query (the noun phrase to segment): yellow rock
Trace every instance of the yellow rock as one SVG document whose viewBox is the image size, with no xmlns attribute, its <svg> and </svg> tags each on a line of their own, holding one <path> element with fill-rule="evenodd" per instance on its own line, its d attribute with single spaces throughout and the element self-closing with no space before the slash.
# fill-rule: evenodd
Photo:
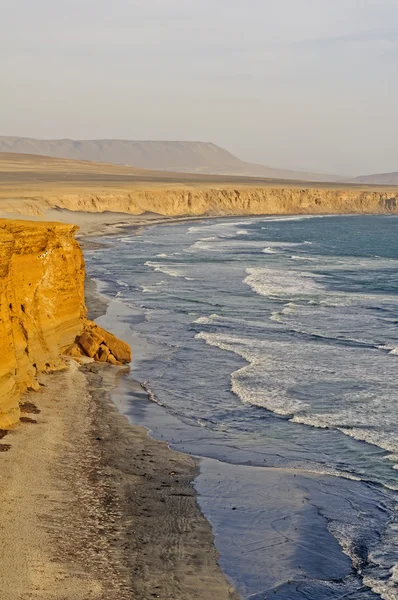
<svg viewBox="0 0 398 600">
<path fill-rule="evenodd" d="M 117 360 L 113 354 L 109 354 L 107 361 L 108 362 L 113 365 L 116 366 L 122 366 L 123 363 Z"/>
<path fill-rule="evenodd" d="M 0 428 L 10 427 L 18 421 L 19 415 L 18 397 L 28 388 L 35 388 L 37 384 L 35 378 L 37 372 L 58 369 L 62 364 L 60 354 L 64 348 L 72 343 L 77 334 L 81 332 L 86 311 L 84 303 L 84 263 L 82 253 L 74 238 L 75 226 L 50 223 L 38 223 L 0 219 L 0 341 L 2 349 L 2 359 L 0 363 Z"/>
<path fill-rule="evenodd" d="M 107 362 L 110 354 L 110 352 L 106 345 L 101 345 L 98 351 L 98 356 L 97 360 L 100 362 Z"/>
<path fill-rule="evenodd" d="M 95 323 L 90 321 L 86 321 L 85 326 L 85 331 L 91 335 L 95 339 L 100 340 L 106 346 L 117 361 L 123 364 L 131 362 L 132 358 L 131 350 L 128 344 L 102 328 Z M 98 344 L 98 349 L 100 344 Z"/>
<path fill-rule="evenodd" d="M 78 345 L 79 344 L 74 343 L 65 350 L 65 354 L 72 357 L 80 357 L 84 355 L 83 349 Z"/>
<path fill-rule="evenodd" d="M 78 339 L 80 345 L 84 351 L 85 354 L 90 357 L 94 357 L 97 353 L 99 349 L 101 341 L 95 336 L 89 335 L 91 334 L 85 331 Z"/>
<path fill-rule="evenodd" d="M 81 352 L 76 349 L 75 339 L 86 330 L 96 348 L 94 355 L 103 341 L 119 362 L 130 362 L 131 352 L 128 345 L 86 319 L 86 309 L 84 301 L 84 259 L 80 248 L 73 236 L 78 227 L 65 224 L 22 221 L 0 219 L 0 346 L 2 350 L 0 365 L 0 429 L 9 428 L 19 421 L 19 396 L 27 389 L 38 389 L 36 373 L 58 370 L 65 366 L 61 356 L 66 350 L 77 359 Z"/>
</svg>

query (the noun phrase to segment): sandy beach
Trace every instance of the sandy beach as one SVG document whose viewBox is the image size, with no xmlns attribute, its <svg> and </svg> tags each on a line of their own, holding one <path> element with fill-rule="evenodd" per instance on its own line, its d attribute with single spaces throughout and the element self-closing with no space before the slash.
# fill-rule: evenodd
<svg viewBox="0 0 398 600">
<path fill-rule="evenodd" d="M 212 528 L 199 509 L 195 490 L 192 484 L 199 472 L 199 464 L 190 456 L 170 450 L 166 444 L 149 438 L 146 429 L 131 425 L 110 400 L 110 394 L 124 370 L 98 364 L 80 366 L 70 358 L 67 370 L 49 375 L 41 375 L 39 392 L 28 392 L 22 399 L 22 417 L 20 425 L 8 432 L 2 432 L 0 445 L 1 475 L 0 504 L 1 549 L 0 574 L 2 600 L 52 599 L 57 600 L 149 600 L 154 597 L 169 600 L 210 600 L 237 599 L 238 595 L 219 567 Z M 84 250 L 102 246 L 101 236 L 130 234 L 148 226 L 214 218 L 211 213 L 198 216 L 161 215 L 150 212 L 131 214 L 120 212 L 86 212 L 84 202 L 80 210 L 67 210 L 46 202 L 46 211 L 33 215 L 17 209 L 25 196 L 25 187 L 32 186 L 32 172 L 18 190 L 12 176 L 9 189 L 0 190 L 1 209 L 7 217 L 55 221 L 74 224 L 81 228 L 76 237 Z M 94 282 L 86 278 L 86 299 L 89 319 L 96 319 L 106 312 L 107 302 L 97 292 Z M 51 187 L 47 174 L 32 202 L 51 193 L 75 192 L 74 183 L 67 180 L 59 190 Z M 87 188 L 92 199 L 92 182 L 88 176 Z M 114 180 L 105 182 L 114 191 Z M 115 322 L 107 325 L 114 333 Z M 10 192 L 14 202 L 7 205 Z M 137 393 L 145 394 L 137 383 Z"/>
<path fill-rule="evenodd" d="M 211 527 L 199 510 L 192 482 L 198 472 L 198 464 L 190 457 L 170 450 L 166 444 L 152 440 L 144 428 L 131 426 L 110 401 L 109 393 L 124 370 L 92 363 L 81 367 L 71 359 L 68 368 L 60 373 L 40 376 L 40 391 L 26 393 L 22 401 L 23 417 L 19 426 L 5 434 L 1 442 L 1 474 L 0 508 L 1 546 L 0 577 L 3 600 L 48 599 L 55 600 L 186 599 L 220 600 L 238 598 L 218 566 Z M 89 308 L 98 316 L 103 310 L 103 303 L 89 285 Z"/>
<path fill-rule="evenodd" d="M 0 600 L 398 600 L 398 139 L 395 132 L 398 0 L 203 2 L 180 1 L 54 2 L 5 2 L 0 23 L 2 94 L 0 125 Z"/>
</svg>

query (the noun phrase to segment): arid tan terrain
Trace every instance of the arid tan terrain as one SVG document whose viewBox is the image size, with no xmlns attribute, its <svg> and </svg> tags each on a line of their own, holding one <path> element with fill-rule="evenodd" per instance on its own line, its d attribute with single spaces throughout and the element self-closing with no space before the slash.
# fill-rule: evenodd
<svg viewBox="0 0 398 600">
<path fill-rule="evenodd" d="M 0 215 L 8 217 L 0 222 L 0 336 L 3 358 L 0 370 L 0 449 L 1 455 L 0 518 L 2 558 L 0 572 L 4 600 L 52 599 L 57 600 L 109 600 L 167 598 L 178 600 L 235 600 L 237 596 L 218 566 L 211 527 L 200 512 L 191 483 L 198 470 L 193 458 L 169 451 L 167 445 L 151 440 L 144 429 L 132 427 L 111 403 L 108 393 L 124 370 L 100 362 L 118 354 L 114 336 L 87 323 L 84 302 L 84 263 L 80 249 L 73 236 L 77 228 L 45 221 L 81 222 L 85 230 L 95 234 L 103 227 L 209 216 L 309 213 L 398 213 L 398 188 L 344 186 L 257 179 L 191 175 L 148 171 L 111 165 L 24 155 L 0 154 Z M 98 362 L 81 361 L 81 350 Z M 76 360 L 59 356 L 67 349 Z M 128 362 L 131 356 L 128 352 L 117 362 Z"/>
<path fill-rule="evenodd" d="M 361 176 L 351 180 L 352 183 L 367 185 L 371 185 L 394 186 L 398 185 L 398 171 L 393 172 L 374 174 L 365 176 Z"/>
<path fill-rule="evenodd" d="M 82 213 L 118 213 L 137 216 L 152 213 L 165 217 L 185 217 L 274 214 L 305 214 L 398 213 L 398 187 L 367 186 L 350 184 L 325 184 L 294 181 L 209 175 L 196 175 L 150 171 L 105 164 L 17 154 L 0 154 L 0 215 L 57 219 L 57 215 L 50 212 L 64 210 Z"/>
<path fill-rule="evenodd" d="M 48 140 L 28 138 L 0 136 L 0 152 L 10 152 L 26 154 L 32 154 L 78 160 L 87 160 L 138 167 L 138 168 L 190 173 L 237 175 L 243 176 L 320 181 L 338 181 L 341 177 L 316 173 L 294 171 L 245 162 L 223 148 L 211 142 L 189 141 L 142 141 L 111 139 L 77 140 L 69 139 Z"/>
</svg>

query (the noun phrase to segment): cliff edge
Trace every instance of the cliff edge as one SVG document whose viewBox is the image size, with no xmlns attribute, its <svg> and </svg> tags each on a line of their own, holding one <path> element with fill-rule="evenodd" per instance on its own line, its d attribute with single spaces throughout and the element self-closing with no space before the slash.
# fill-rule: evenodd
<svg viewBox="0 0 398 600">
<path fill-rule="evenodd" d="M 0 373 L 0 429 L 6 429 L 19 421 L 19 396 L 27 389 L 38 389 L 36 373 L 63 369 L 65 364 L 61 355 L 76 342 L 82 354 L 87 354 L 78 342 L 83 334 L 96 328 L 95 324 L 86 320 L 86 309 L 84 301 L 84 259 L 80 248 L 74 237 L 77 227 L 58 223 L 45 223 L 0 219 L 0 340 L 1 350 Z M 123 356 L 118 362 L 128 362 L 131 355 L 127 344 L 118 340 Z M 101 331 L 101 344 L 106 347 L 105 333 L 116 347 L 114 336 Z M 107 348 L 107 359 L 112 354 Z"/>
<path fill-rule="evenodd" d="M 135 216 L 151 213 L 166 217 L 284 214 L 345 214 L 349 213 L 398 214 L 398 187 L 389 187 L 291 181 L 272 179 L 148 171 L 119 166 L 28 155 L 0 153 L 0 215 L 15 218 L 22 216 L 48 220 L 60 218 L 65 210 L 83 213 L 123 213 Z"/>
<path fill-rule="evenodd" d="M 0 210 L 5 214 L 28 216 L 35 218 L 46 217 L 52 209 L 86 213 L 121 213 L 138 216 L 150 213 L 165 217 L 220 216 L 304 214 L 398 214 L 398 190 L 335 189 L 280 187 L 253 187 L 243 186 L 238 188 L 229 187 L 217 188 L 172 188 L 160 189 L 152 188 L 127 191 L 80 191 L 76 193 L 48 193 L 17 199 L 8 199 L 0 202 Z"/>
</svg>

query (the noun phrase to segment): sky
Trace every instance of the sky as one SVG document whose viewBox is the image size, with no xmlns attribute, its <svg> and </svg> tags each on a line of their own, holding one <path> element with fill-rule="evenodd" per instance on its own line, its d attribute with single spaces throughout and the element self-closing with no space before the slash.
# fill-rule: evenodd
<svg viewBox="0 0 398 600">
<path fill-rule="evenodd" d="M 272 166 L 346 175 L 398 171 L 398 0 L 1 0 L 0 39 L 0 135 L 80 139 L 113 138 L 148 140 L 190 140 L 213 141 L 243 159 Z"/>
</svg>

